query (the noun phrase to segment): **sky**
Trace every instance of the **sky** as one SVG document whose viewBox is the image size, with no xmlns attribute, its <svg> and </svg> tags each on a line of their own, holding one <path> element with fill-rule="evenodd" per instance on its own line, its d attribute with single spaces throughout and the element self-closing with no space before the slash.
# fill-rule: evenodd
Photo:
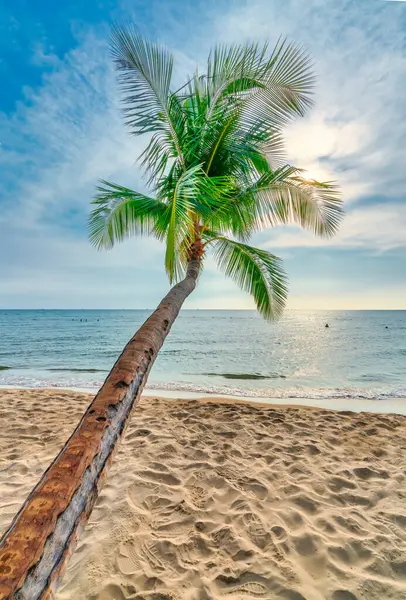
<svg viewBox="0 0 406 600">
<path fill-rule="evenodd" d="M 120 113 L 120 97 L 108 48 L 109 27 L 114 23 L 134 23 L 142 33 L 167 45 L 175 56 L 174 84 L 181 82 L 202 65 L 213 44 L 268 39 L 273 45 L 281 35 L 304 46 L 313 57 L 317 76 L 315 106 L 306 117 L 291 124 L 285 132 L 289 163 L 307 170 L 310 178 L 340 182 L 346 214 L 339 233 L 331 240 L 318 239 L 294 227 L 280 227 L 256 234 L 252 242 L 284 258 L 290 284 L 288 309 L 406 309 L 406 2 L 377 0 L 174 0 L 141 2 L 137 0 L 69 0 L 55 3 L 50 0 L 0 0 L 0 308 L 153 308 L 165 294 L 169 285 L 164 271 L 162 246 L 155 240 L 145 238 L 130 240 L 108 252 L 97 252 L 87 241 L 86 221 L 98 179 L 106 179 L 146 192 L 146 183 L 136 162 L 146 140 L 129 136 Z M 197 290 L 187 301 L 186 308 L 253 308 L 252 299 L 216 270 L 214 262 L 208 260 Z"/>
</svg>

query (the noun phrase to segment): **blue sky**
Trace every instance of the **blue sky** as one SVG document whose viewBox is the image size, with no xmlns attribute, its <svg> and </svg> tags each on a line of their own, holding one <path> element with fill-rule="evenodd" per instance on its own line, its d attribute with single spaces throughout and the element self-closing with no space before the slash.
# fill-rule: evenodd
<svg viewBox="0 0 406 600">
<path fill-rule="evenodd" d="M 0 308 L 153 308 L 169 287 L 163 269 L 163 250 L 156 240 L 131 240 L 109 252 L 97 253 L 86 239 L 86 219 L 97 178 L 104 178 L 143 190 L 146 186 L 135 163 L 145 141 L 129 137 L 120 118 L 118 92 L 107 45 L 110 22 L 134 22 L 142 32 L 172 48 L 176 61 L 175 83 L 180 82 L 203 61 L 214 43 L 268 38 L 273 43 L 281 35 L 305 45 L 314 58 L 318 80 L 315 106 L 308 116 L 286 129 L 289 162 L 307 169 L 311 178 L 340 181 L 347 214 L 339 234 L 331 241 L 317 239 L 295 228 L 279 228 L 258 234 L 254 241 L 284 258 L 290 281 L 289 308 L 406 308 L 406 2 L 385 2 L 381 0 L 283 0 L 150 2 L 99 0 L 52 2 L 43 0 L 0 2 L 0 273 Z M 188 308 L 252 308 L 252 300 L 221 275 L 209 259 L 197 290 L 187 304 Z"/>
</svg>

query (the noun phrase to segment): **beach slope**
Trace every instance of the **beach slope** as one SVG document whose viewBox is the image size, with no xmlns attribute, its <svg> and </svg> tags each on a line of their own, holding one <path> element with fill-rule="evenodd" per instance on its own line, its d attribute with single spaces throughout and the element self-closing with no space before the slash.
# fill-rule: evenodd
<svg viewBox="0 0 406 600">
<path fill-rule="evenodd" d="M 144 398 L 137 407 L 101 494 L 57 595 L 57 599 L 118 600 L 134 599 L 167 600 L 252 599 L 317 600 L 406 599 L 406 416 L 342 412 L 296 407 L 261 406 L 229 401 L 196 401 Z M 91 396 L 85 394 L 56 390 L 0 390 L 0 531 L 4 531 L 26 496 L 75 427 Z"/>
</svg>

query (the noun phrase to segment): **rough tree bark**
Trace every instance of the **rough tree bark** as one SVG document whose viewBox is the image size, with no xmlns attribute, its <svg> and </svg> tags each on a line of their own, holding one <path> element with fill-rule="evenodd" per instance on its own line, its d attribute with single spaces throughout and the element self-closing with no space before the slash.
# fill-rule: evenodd
<svg viewBox="0 0 406 600">
<path fill-rule="evenodd" d="M 27 600 L 52 599 L 68 558 L 74 550 L 78 538 L 91 512 L 116 447 L 138 398 L 147 380 L 149 372 L 163 343 L 185 300 L 195 288 L 200 266 L 200 247 L 190 262 L 185 279 L 173 287 L 157 308 L 128 343 L 95 398 L 89 406 L 73 434 L 28 497 L 9 528 L 0 541 L 0 599 Z"/>
</svg>

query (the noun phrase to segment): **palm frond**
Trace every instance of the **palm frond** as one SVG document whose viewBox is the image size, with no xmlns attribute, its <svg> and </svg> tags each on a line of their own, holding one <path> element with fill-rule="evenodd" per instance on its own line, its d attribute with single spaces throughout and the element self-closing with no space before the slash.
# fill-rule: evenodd
<svg viewBox="0 0 406 600">
<path fill-rule="evenodd" d="M 156 230 L 162 237 L 166 236 L 166 246 L 165 265 L 168 276 L 171 283 L 179 278 L 183 271 L 183 262 L 179 254 L 179 249 L 182 244 L 183 249 L 187 243 L 191 244 L 194 240 L 193 236 L 194 230 L 193 210 L 194 208 L 192 203 L 198 194 L 198 187 L 197 180 L 201 177 L 202 171 L 201 166 L 199 165 L 184 172 L 173 179 L 173 187 L 166 210 L 156 224 Z M 167 188 L 166 196 L 170 190 Z"/>
<path fill-rule="evenodd" d="M 126 106 L 125 112 L 128 124 L 134 127 L 138 134 L 150 131 L 156 131 L 155 127 L 161 113 L 166 112 L 168 108 L 173 67 L 173 57 L 166 49 L 143 38 L 132 26 L 127 28 L 113 27 L 111 34 L 111 50 L 119 75 L 119 81 L 125 95 L 123 102 Z"/>
<path fill-rule="evenodd" d="M 288 224 L 297 224 L 320 236 L 329 237 L 336 233 L 343 218 L 343 205 L 340 190 L 335 182 L 318 182 L 314 180 L 307 180 L 302 177 L 299 170 L 292 167 L 287 166 L 260 178 L 252 187 L 247 190 L 246 201 L 255 211 L 256 222 L 253 229 Z M 244 193 L 241 198 L 244 204 Z"/>
<path fill-rule="evenodd" d="M 213 52 L 209 54 L 207 69 L 207 73 L 206 94 L 208 98 L 210 107 L 208 115 L 208 120 L 212 116 L 213 112 L 217 107 L 217 104 L 223 96 L 232 93 L 243 92 L 257 84 L 257 79 L 262 70 L 268 46 L 267 42 L 261 46 L 257 43 L 248 42 L 244 44 L 234 44 L 230 46 L 219 45 L 215 47 Z"/>
<path fill-rule="evenodd" d="M 92 204 L 97 207 L 90 213 L 88 224 L 89 237 L 92 244 L 99 249 L 108 249 L 113 247 L 116 242 L 120 242 L 135 234 L 145 234 L 149 235 L 154 232 L 155 225 L 165 212 L 166 206 L 163 202 L 136 192 L 128 188 L 105 181 L 101 181 L 102 185 L 97 187 L 98 192 Z"/>
<path fill-rule="evenodd" d="M 151 137 L 146 147 L 139 157 L 138 160 L 147 175 L 147 184 L 153 186 L 165 172 L 168 166 L 173 160 L 174 155 L 171 142 L 167 135 L 160 132 L 155 132 Z"/>
<path fill-rule="evenodd" d="M 287 278 L 279 258 L 263 250 L 222 237 L 213 238 L 211 244 L 214 249 L 214 256 L 218 263 L 220 270 L 230 277 L 244 290 L 252 295 L 260 314 L 266 319 L 274 319 L 280 317 L 284 308 L 287 296 Z"/>
<path fill-rule="evenodd" d="M 280 128 L 296 116 L 303 116 L 312 103 L 311 97 L 314 86 L 314 77 L 310 58 L 300 47 L 285 40 L 280 40 L 269 57 L 267 57 L 268 45 L 248 44 L 216 48 L 212 59 L 208 58 L 207 93 L 210 99 L 210 107 L 208 113 L 208 122 L 212 117 L 217 118 L 216 112 L 219 108 L 232 104 L 232 110 L 237 110 L 241 116 L 241 125 L 242 129 L 265 126 L 269 129 Z"/>
<path fill-rule="evenodd" d="M 181 140 L 183 125 L 181 105 L 176 96 L 170 92 L 170 88 L 173 69 L 173 57 L 165 48 L 142 37 L 134 27 L 125 28 L 121 27 L 114 27 L 111 34 L 111 50 L 119 75 L 119 82 L 124 93 L 123 102 L 125 106 L 124 111 L 126 122 L 136 134 L 152 132 L 167 136 L 168 140 L 172 143 L 175 155 L 182 161 Z"/>
<path fill-rule="evenodd" d="M 266 158 L 268 168 L 256 169 L 262 174 L 270 170 L 274 171 L 285 165 L 287 161 L 286 157 L 284 141 L 282 135 L 278 132 L 273 132 L 272 134 L 267 136 L 266 140 L 258 142 L 261 154 Z"/>
<path fill-rule="evenodd" d="M 305 51 L 294 43 L 287 44 L 286 40 L 280 40 L 276 46 L 271 56 L 264 66 L 260 86 L 247 95 L 241 119 L 241 123 L 243 127 L 260 125 L 265 125 L 270 129 L 279 129 L 297 116 L 303 116 L 312 105 L 312 96 L 315 80 L 312 68 L 312 61 Z"/>
</svg>

